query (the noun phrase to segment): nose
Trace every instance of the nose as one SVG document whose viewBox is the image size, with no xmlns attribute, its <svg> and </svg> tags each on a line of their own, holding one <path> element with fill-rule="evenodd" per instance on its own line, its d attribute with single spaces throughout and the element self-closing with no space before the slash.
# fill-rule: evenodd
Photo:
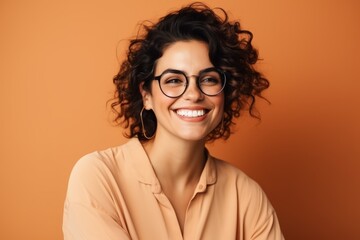
<svg viewBox="0 0 360 240">
<path fill-rule="evenodd" d="M 195 76 L 190 76 L 188 80 L 188 85 L 186 90 L 183 96 L 186 100 L 190 100 L 196 102 L 204 99 L 204 95 L 199 88 L 197 84 L 197 77 Z"/>
</svg>

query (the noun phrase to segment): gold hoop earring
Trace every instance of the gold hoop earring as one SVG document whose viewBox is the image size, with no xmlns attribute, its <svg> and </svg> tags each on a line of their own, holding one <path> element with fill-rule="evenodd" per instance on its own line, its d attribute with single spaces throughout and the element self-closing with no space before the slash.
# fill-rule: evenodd
<svg viewBox="0 0 360 240">
<path fill-rule="evenodd" d="M 143 107 L 140 113 L 140 117 L 142 128 L 142 133 L 145 138 L 149 140 L 153 138 L 155 134 L 155 133 L 150 137 L 149 138 L 146 134 L 146 130 L 144 126 L 143 115 L 142 117 L 143 113 L 143 112 L 145 108 L 145 107 Z"/>
</svg>

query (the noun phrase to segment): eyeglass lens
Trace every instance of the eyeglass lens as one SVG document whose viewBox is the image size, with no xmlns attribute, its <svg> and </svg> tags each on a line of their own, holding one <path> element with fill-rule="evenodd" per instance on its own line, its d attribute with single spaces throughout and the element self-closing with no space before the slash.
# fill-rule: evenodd
<svg viewBox="0 0 360 240">
<path fill-rule="evenodd" d="M 159 81 L 160 87 L 162 91 L 166 96 L 171 97 L 178 97 L 182 95 L 186 91 L 188 84 L 189 80 L 189 76 L 186 76 L 184 72 L 177 70 L 169 69 L 164 72 L 159 76 L 155 78 Z M 211 69 L 206 69 L 200 72 L 199 76 L 195 76 L 197 81 L 197 85 L 200 89 L 205 95 L 213 96 L 219 94 L 223 90 L 225 83 L 225 77 L 223 73 L 218 70 L 214 68 L 209 68 Z"/>
</svg>

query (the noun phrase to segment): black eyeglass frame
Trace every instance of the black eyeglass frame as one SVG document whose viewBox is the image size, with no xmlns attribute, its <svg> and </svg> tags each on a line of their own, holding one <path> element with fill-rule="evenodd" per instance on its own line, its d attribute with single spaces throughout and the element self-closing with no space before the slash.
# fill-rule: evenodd
<svg viewBox="0 0 360 240">
<path fill-rule="evenodd" d="M 154 80 L 157 80 L 159 84 L 159 87 L 162 93 L 166 96 L 170 98 L 178 98 L 182 96 L 186 91 L 189 85 L 189 77 L 196 77 L 196 84 L 198 88 L 204 95 L 209 96 L 215 96 L 221 93 L 224 89 L 226 85 L 227 80 L 227 76 L 225 72 L 222 70 L 218 68 L 214 67 L 212 67 L 201 70 L 198 75 L 193 75 L 189 76 L 184 73 L 183 71 L 174 69 L 168 69 L 163 72 L 159 75 L 154 77 Z M 184 90 L 180 95 L 176 96 L 170 96 L 166 94 L 163 90 L 161 86 L 160 80 L 162 76 L 167 73 L 173 73 L 180 74 L 184 76 L 186 80 L 186 82 Z M 199 80 L 201 75 L 208 72 L 212 72 L 210 71 L 215 71 L 220 74 L 221 79 L 223 82 L 223 84 L 221 88 L 217 93 L 213 94 L 208 94 L 206 93 L 201 89 Z"/>
</svg>

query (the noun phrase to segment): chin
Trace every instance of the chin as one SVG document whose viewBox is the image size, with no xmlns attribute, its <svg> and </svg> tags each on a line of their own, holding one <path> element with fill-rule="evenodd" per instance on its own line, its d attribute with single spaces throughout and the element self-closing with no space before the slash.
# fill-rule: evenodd
<svg viewBox="0 0 360 240">
<path fill-rule="evenodd" d="M 201 141 L 205 141 L 205 138 L 206 140 L 208 134 L 206 133 L 201 133 L 197 132 L 197 133 L 193 131 L 188 131 L 190 132 L 182 132 L 182 133 L 178 135 L 178 137 L 184 140 L 189 141 L 196 142 Z"/>
</svg>

